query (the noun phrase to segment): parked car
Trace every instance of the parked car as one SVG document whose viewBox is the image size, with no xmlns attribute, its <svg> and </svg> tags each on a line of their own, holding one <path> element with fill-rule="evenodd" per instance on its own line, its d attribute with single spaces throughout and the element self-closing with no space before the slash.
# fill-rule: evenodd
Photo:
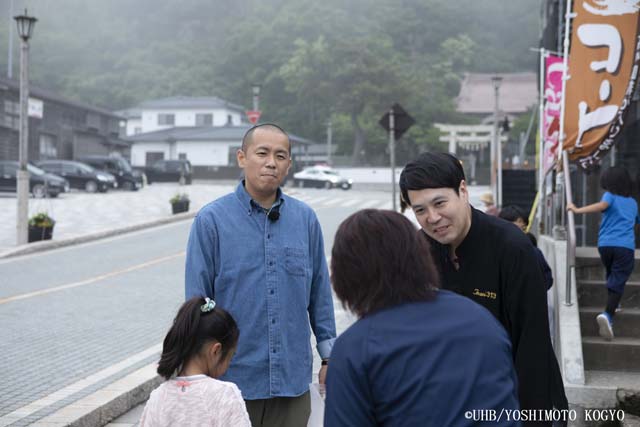
<svg viewBox="0 0 640 427">
<path fill-rule="evenodd" d="M 143 187 L 143 175 L 141 172 L 133 170 L 128 162 L 124 158 L 119 157 L 92 155 L 80 157 L 77 160 L 93 167 L 98 170 L 107 172 L 115 176 L 119 187 L 120 188 L 131 191 L 135 191 Z"/>
<path fill-rule="evenodd" d="M 45 160 L 37 163 L 37 166 L 46 171 L 60 176 L 66 179 L 69 183 L 71 188 L 81 189 L 91 193 L 99 192 L 105 192 L 117 185 L 117 181 L 113 175 L 107 172 L 99 171 L 88 165 L 80 162 L 65 160 Z"/>
<path fill-rule="evenodd" d="M 158 161 L 151 166 L 145 169 L 145 173 L 147 178 L 147 183 L 150 184 L 153 182 L 178 182 L 181 184 L 191 184 L 192 180 L 192 167 L 190 161 L 182 159 L 180 160 L 162 160 Z"/>
<path fill-rule="evenodd" d="M 293 175 L 293 182 L 294 186 L 303 187 L 310 187 L 325 188 L 329 189 L 334 188 L 340 188 L 344 190 L 349 190 L 352 186 L 353 180 L 342 177 L 336 170 L 326 166 L 314 166 L 305 169 Z"/>
<path fill-rule="evenodd" d="M 69 191 L 69 183 L 64 178 L 48 173 L 34 165 L 28 164 L 27 168 L 29 172 L 29 190 L 33 196 L 39 198 L 47 196 L 52 197 L 56 197 L 61 193 Z M 0 161 L 0 191 L 7 192 L 17 192 L 17 173 L 19 166 L 18 161 Z"/>
</svg>

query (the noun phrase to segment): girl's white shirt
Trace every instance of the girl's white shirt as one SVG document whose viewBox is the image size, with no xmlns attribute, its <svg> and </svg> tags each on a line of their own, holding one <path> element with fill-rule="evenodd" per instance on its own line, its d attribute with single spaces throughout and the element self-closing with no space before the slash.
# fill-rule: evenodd
<svg viewBox="0 0 640 427">
<path fill-rule="evenodd" d="M 210 427 L 227 426 L 251 427 L 250 420 L 240 391 L 235 384 L 214 379 L 204 375 L 196 375 L 188 377 L 179 377 L 165 382 L 152 392 L 143 412 L 139 426 L 145 427 L 196 426 L 206 426 Z"/>
</svg>

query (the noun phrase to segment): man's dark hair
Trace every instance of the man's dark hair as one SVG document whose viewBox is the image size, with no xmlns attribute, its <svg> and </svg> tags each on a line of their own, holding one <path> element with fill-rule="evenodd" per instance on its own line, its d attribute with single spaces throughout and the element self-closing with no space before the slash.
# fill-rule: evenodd
<svg viewBox="0 0 640 427">
<path fill-rule="evenodd" d="M 625 197 L 631 196 L 633 189 L 633 183 L 629 173 L 625 168 L 617 166 L 613 166 L 603 171 L 600 180 L 600 184 L 603 189 L 617 195 Z"/>
<path fill-rule="evenodd" d="M 438 273 L 432 261 L 428 242 L 407 218 L 397 212 L 382 210 L 366 209 L 355 213 L 342 222 L 337 231 L 332 252 L 331 265 L 333 288 L 344 306 L 361 317 L 382 309 L 405 303 L 432 300 L 439 284 Z"/>
<path fill-rule="evenodd" d="M 157 370 L 158 374 L 168 379 L 182 367 L 187 362 L 201 351 L 203 345 L 214 340 L 220 343 L 222 347 L 222 358 L 226 357 L 232 349 L 237 346 L 239 335 L 239 330 L 235 321 L 229 313 L 218 307 L 208 312 L 202 312 L 201 307 L 206 301 L 201 297 L 194 297 L 183 304 L 175 318 L 172 326 L 164 339 L 162 353 Z"/>
<path fill-rule="evenodd" d="M 253 135 L 257 129 L 261 129 L 269 131 L 283 134 L 287 139 L 289 143 L 289 153 L 291 153 L 291 141 L 289 135 L 279 126 L 275 124 L 271 123 L 262 123 L 252 127 L 247 131 L 243 137 L 242 142 L 242 151 L 246 152 L 246 148 L 253 142 Z"/>
<path fill-rule="evenodd" d="M 436 152 L 432 153 L 423 153 L 415 160 L 407 164 L 402 171 L 399 182 L 402 195 L 406 201 L 410 204 L 410 200 L 408 196 L 408 190 L 418 190 L 434 188 L 451 188 L 458 194 L 461 181 L 465 179 L 464 171 L 460 162 L 456 157 L 447 153 Z"/>
<path fill-rule="evenodd" d="M 510 222 L 515 222 L 520 217 L 528 227 L 529 222 L 528 218 L 522 209 L 515 205 L 509 205 L 502 208 L 499 213 L 499 217 L 506 220 Z"/>
</svg>

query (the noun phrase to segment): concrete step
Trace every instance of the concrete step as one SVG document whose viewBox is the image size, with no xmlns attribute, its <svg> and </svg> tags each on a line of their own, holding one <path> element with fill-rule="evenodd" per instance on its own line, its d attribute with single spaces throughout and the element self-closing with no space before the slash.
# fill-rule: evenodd
<svg viewBox="0 0 640 427">
<path fill-rule="evenodd" d="M 605 307 L 607 299 L 607 288 L 604 280 L 580 280 L 578 283 L 578 299 L 581 307 Z M 624 294 L 621 303 L 622 307 L 627 308 L 635 308 L 640 309 L 640 281 L 629 281 L 625 286 Z"/>
<path fill-rule="evenodd" d="M 621 371 L 640 372 L 640 339 L 625 337 L 616 338 L 612 341 L 608 342 L 598 336 L 583 336 L 582 340 L 583 348 L 584 365 L 585 369 L 594 370 Z"/>
<path fill-rule="evenodd" d="M 619 337 L 640 338 L 640 309 L 636 308 L 628 308 L 623 305 L 622 311 L 617 312 L 614 319 L 614 324 L 613 328 L 615 337 Z M 580 307 L 580 318 L 581 332 L 583 336 L 598 336 L 598 326 L 596 320 L 596 316 L 602 312 L 602 308 L 592 307 Z"/>
<path fill-rule="evenodd" d="M 605 280 L 605 270 L 598 256 L 580 257 L 576 258 L 576 278 L 579 282 L 584 279 L 589 280 Z M 629 280 L 631 281 L 640 282 L 640 259 L 638 256 L 638 251 L 636 251 L 635 267 Z"/>
</svg>

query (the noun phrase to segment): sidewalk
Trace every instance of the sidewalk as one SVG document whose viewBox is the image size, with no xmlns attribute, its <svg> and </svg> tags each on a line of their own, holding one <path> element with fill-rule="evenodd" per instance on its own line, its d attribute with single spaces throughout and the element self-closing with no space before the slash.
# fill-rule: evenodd
<svg viewBox="0 0 640 427">
<path fill-rule="evenodd" d="M 54 241 L 77 238 L 90 234 L 112 232 L 119 229 L 171 219 L 171 206 L 168 200 L 178 192 L 188 194 L 190 198 L 190 212 L 194 214 L 207 203 L 233 190 L 236 184 L 231 182 L 219 182 L 213 183 L 197 182 L 192 185 L 180 186 L 176 183 L 156 183 L 135 192 L 127 192 L 119 190 L 94 194 L 78 191 L 63 194 L 54 199 L 29 199 L 29 216 L 44 211 L 56 220 L 53 237 Z M 10 193 L 0 193 L 0 257 L 5 253 L 16 250 L 16 221 L 17 201 L 15 195 Z M 28 246 L 42 244 L 33 243 Z"/>
</svg>

